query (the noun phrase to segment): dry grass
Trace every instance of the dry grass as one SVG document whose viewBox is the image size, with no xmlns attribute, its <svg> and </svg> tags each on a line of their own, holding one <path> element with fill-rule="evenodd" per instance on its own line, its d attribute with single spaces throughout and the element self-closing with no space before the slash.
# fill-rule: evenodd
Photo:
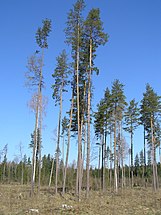
<svg viewBox="0 0 161 215">
<path fill-rule="evenodd" d="M 156 193 L 153 192 L 150 188 L 146 189 L 142 189 L 134 188 L 133 190 L 129 189 L 124 190 L 120 190 L 117 195 L 113 193 L 107 191 L 103 196 L 101 192 L 91 191 L 88 201 L 85 197 L 85 193 L 82 194 L 82 197 L 80 202 L 77 201 L 75 197 L 71 194 L 67 194 L 63 197 L 60 195 L 54 195 L 51 189 L 50 191 L 46 188 L 42 188 L 39 196 L 35 196 L 34 198 L 30 198 L 30 187 L 17 185 L 0 185 L 0 215 L 19 215 L 30 214 L 53 215 L 58 215 L 62 214 L 66 215 L 75 214 L 79 214 L 83 215 L 87 214 L 92 215 L 107 215 L 134 214 L 161 215 L 161 196 L 160 194 L 161 190 Z M 29 209 L 38 209 L 34 212 Z"/>
</svg>

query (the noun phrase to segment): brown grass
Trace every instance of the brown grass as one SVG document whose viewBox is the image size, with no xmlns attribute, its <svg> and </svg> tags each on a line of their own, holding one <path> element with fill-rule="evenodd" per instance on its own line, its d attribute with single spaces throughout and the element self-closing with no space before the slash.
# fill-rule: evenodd
<svg viewBox="0 0 161 215">
<path fill-rule="evenodd" d="M 82 193 L 82 197 L 80 202 L 78 202 L 72 193 L 68 193 L 63 198 L 60 194 L 55 195 L 52 189 L 42 188 L 39 196 L 30 197 L 30 187 L 17 185 L 0 185 L 0 215 L 19 215 L 30 214 L 53 215 L 58 215 L 62 214 L 67 215 L 74 214 L 87 215 L 85 214 L 94 215 L 107 215 L 134 214 L 161 215 L 161 190 L 155 193 L 149 188 L 147 189 L 139 188 L 120 190 L 117 195 L 108 191 L 103 195 L 102 193 L 95 191 L 91 191 L 89 199 L 85 199 L 85 193 Z M 33 212 L 29 209 L 37 209 L 40 213 Z"/>
</svg>

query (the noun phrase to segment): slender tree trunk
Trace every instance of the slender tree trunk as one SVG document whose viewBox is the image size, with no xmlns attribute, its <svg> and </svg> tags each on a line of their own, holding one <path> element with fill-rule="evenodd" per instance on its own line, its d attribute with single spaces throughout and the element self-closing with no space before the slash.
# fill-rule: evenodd
<svg viewBox="0 0 161 215">
<path fill-rule="evenodd" d="M 82 183 L 82 182 L 84 174 L 84 163 L 85 159 L 86 149 L 87 143 L 86 145 L 87 141 L 87 133 L 86 129 L 87 131 L 86 127 L 86 123 L 84 123 L 84 119 L 85 107 L 83 106 L 82 114 L 83 112 L 81 122 L 81 126 L 82 130 L 84 126 L 84 144 L 83 148 L 82 163 L 82 168 L 81 166 L 82 170 L 82 174 L 81 185 Z M 84 90 L 84 98 L 83 96 L 85 102 L 86 96 L 86 83 L 85 81 Z"/>
<path fill-rule="evenodd" d="M 59 161 L 60 145 L 60 131 L 61 123 L 62 107 L 62 97 L 63 83 L 60 91 L 60 107 L 59 112 L 58 127 L 58 137 L 57 141 L 56 154 L 56 168 L 55 183 L 55 192 L 57 195 L 58 185 L 58 177 L 59 165 Z"/>
<path fill-rule="evenodd" d="M 35 180 L 36 170 L 36 161 L 37 145 L 37 141 L 38 143 L 37 139 L 38 133 L 37 134 L 38 128 L 39 115 L 40 113 L 38 112 L 41 112 L 40 107 L 40 100 L 42 92 L 42 72 L 44 57 L 44 49 L 42 49 L 41 67 L 40 70 L 40 79 L 38 89 L 37 101 L 36 108 L 35 126 L 34 141 L 33 153 L 32 164 L 32 172 L 31 189 L 31 195 L 33 195 L 34 189 Z M 40 132 L 41 134 L 41 131 Z"/>
<path fill-rule="evenodd" d="M 133 134 L 131 129 L 131 186 L 133 189 L 133 182 L 134 184 L 133 177 Z M 131 127 L 132 129 L 132 124 Z"/>
<path fill-rule="evenodd" d="M 39 150 L 38 148 L 39 152 L 39 169 L 38 184 L 38 191 L 40 194 L 41 180 L 41 158 L 42 160 L 41 155 L 41 144 L 42 130 L 42 94 L 41 92 L 40 102 L 40 106 L 39 121 Z"/>
<path fill-rule="evenodd" d="M 42 48 L 42 53 L 41 68 L 40 67 L 41 71 L 40 75 L 41 75 L 40 79 L 40 83 L 39 98 L 39 104 L 40 102 L 39 107 L 40 107 L 39 110 L 40 108 L 39 115 L 39 139 L 40 137 L 39 146 L 39 169 L 38 184 L 38 192 L 40 192 L 41 182 L 41 158 L 42 160 L 41 155 L 41 144 L 42 144 L 41 142 L 42 138 L 41 140 L 42 134 L 42 114 L 43 110 L 42 97 L 42 84 L 43 74 L 42 76 L 43 71 L 44 55 L 44 48 Z"/>
<path fill-rule="evenodd" d="M 117 127 L 116 122 L 116 110 L 115 113 L 115 118 L 114 133 L 114 184 L 116 194 L 118 191 L 118 186 L 117 171 L 117 160 L 116 145 L 116 125 Z"/>
<path fill-rule="evenodd" d="M 130 163 L 131 153 L 131 149 L 129 149 L 129 169 L 128 167 L 129 171 L 129 178 L 128 176 L 129 182 L 129 188 L 130 186 L 130 173 L 131 167 L 130 169 L 131 163 L 130 165 L 131 161 Z"/>
<path fill-rule="evenodd" d="M 50 173 L 49 184 L 48 186 L 50 187 L 51 186 L 51 182 L 53 173 L 54 165 L 54 159 L 53 157 L 51 169 Z"/>
<path fill-rule="evenodd" d="M 155 152 L 154 143 L 153 128 L 153 123 L 152 114 L 150 119 L 151 127 L 151 135 L 152 149 L 152 162 L 153 176 L 153 188 L 156 193 L 157 187 L 156 181 L 156 177 L 155 162 Z"/>
<path fill-rule="evenodd" d="M 112 188 L 112 129 L 110 129 L 110 188 Z"/>
<path fill-rule="evenodd" d="M 70 110 L 70 121 L 68 131 L 68 141 L 67 148 L 66 157 L 65 166 L 64 173 L 63 188 L 63 195 L 65 192 L 66 182 L 66 178 L 68 163 L 69 154 L 70 146 L 70 138 L 71 134 L 70 136 L 72 122 L 73 110 L 74 96 L 72 93 L 71 109 Z"/>
<path fill-rule="evenodd" d="M 143 169 L 144 179 L 144 184 L 146 188 L 147 175 L 147 171 L 146 162 L 146 143 L 145 130 L 145 124 L 144 127 L 144 165 Z"/>
<path fill-rule="evenodd" d="M 101 143 L 102 149 L 102 168 L 101 179 L 102 191 L 105 192 L 105 174 L 104 161 L 104 150 L 105 152 L 104 147 L 105 147 L 104 140 L 104 135 L 102 135 L 102 139 Z"/>
<path fill-rule="evenodd" d="M 101 189 L 101 185 L 100 174 L 100 162 L 101 158 L 100 160 L 101 154 L 101 147 L 99 147 L 99 153 L 98 158 L 99 156 L 98 165 L 98 173 L 99 185 L 99 189 Z"/>
<path fill-rule="evenodd" d="M 91 78 L 92 62 L 92 39 L 90 39 L 90 48 L 89 65 L 88 82 L 88 93 L 87 110 L 87 168 L 86 166 L 87 172 L 87 189 L 86 196 L 88 199 L 89 195 L 90 179 L 90 174 L 89 176 L 90 170 L 90 117 L 91 101 Z"/>
<path fill-rule="evenodd" d="M 159 189 L 159 185 L 158 174 L 157 168 L 156 155 L 156 147 L 154 145 L 154 155 L 155 165 L 155 169 L 156 181 L 156 185 L 157 191 Z"/>
<path fill-rule="evenodd" d="M 84 126 L 84 141 L 83 152 L 82 165 L 82 179 L 83 181 L 84 173 L 84 165 L 86 152 L 87 140 L 87 136 L 86 127 L 86 123 Z"/>
<path fill-rule="evenodd" d="M 35 181 L 36 169 L 36 160 L 37 144 L 37 136 L 38 126 L 38 122 L 39 106 L 39 99 L 37 95 L 37 100 L 36 115 L 35 125 L 34 140 L 33 152 L 32 165 L 32 172 L 31 187 L 31 196 L 33 196 L 34 190 Z"/>
<path fill-rule="evenodd" d="M 65 136 L 63 133 L 62 142 L 62 159 L 63 163 L 62 170 L 63 175 L 62 186 L 63 187 L 64 173 L 65 164 L 64 159 L 64 150 L 65 140 Z"/>
<path fill-rule="evenodd" d="M 103 171 L 103 192 L 107 191 L 106 190 L 106 183 L 104 182 L 106 182 L 105 178 L 106 180 L 106 175 L 107 161 L 107 134 L 106 129 L 107 131 L 107 126 L 106 126 L 104 134 L 105 138 L 102 140 L 104 140 L 103 145 L 104 143 L 104 156 L 103 157 L 104 163 L 103 168 L 104 166 Z"/>
<path fill-rule="evenodd" d="M 77 39 L 77 45 L 76 62 L 76 77 L 77 91 L 76 89 L 77 93 L 77 116 L 78 132 L 78 154 L 77 171 L 76 188 L 76 194 L 78 197 L 78 199 L 80 199 L 81 189 L 80 178 L 81 180 L 81 146 L 80 129 L 80 107 L 79 90 L 79 40 L 80 34 L 79 30 L 80 32 L 79 22 L 78 22 Z"/>
</svg>

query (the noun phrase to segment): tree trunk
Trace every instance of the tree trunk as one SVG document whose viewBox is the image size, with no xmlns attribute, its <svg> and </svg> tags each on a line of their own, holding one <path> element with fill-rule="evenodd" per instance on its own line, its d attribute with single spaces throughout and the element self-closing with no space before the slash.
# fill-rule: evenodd
<svg viewBox="0 0 161 215">
<path fill-rule="evenodd" d="M 39 110 L 41 113 L 40 106 L 40 100 L 42 93 L 42 72 L 44 57 L 44 49 L 42 49 L 42 53 L 40 73 L 40 77 L 38 89 L 37 101 L 36 110 L 35 126 L 34 143 L 33 151 L 32 166 L 32 172 L 31 189 L 31 195 L 33 195 L 34 189 L 35 180 L 36 170 L 36 161 L 37 145 L 37 136 L 39 116 Z"/>
<path fill-rule="evenodd" d="M 117 127 L 116 122 L 116 109 L 115 112 L 115 117 L 114 132 L 114 184 L 116 194 L 118 191 L 118 186 L 117 171 L 117 161 L 116 146 L 116 125 Z"/>
<path fill-rule="evenodd" d="M 38 191 L 40 194 L 41 180 L 41 138 L 42 134 L 41 136 L 42 132 L 42 94 L 41 92 L 40 102 L 40 106 L 39 121 L 39 149 L 38 147 L 39 153 L 39 168 L 38 183 Z"/>
<path fill-rule="evenodd" d="M 90 45 L 89 43 L 90 47 L 89 66 L 88 81 L 88 93 L 87 110 L 87 118 L 88 116 L 87 121 L 87 167 L 86 165 L 87 173 L 87 185 L 86 196 L 88 199 L 89 195 L 89 190 L 90 184 L 89 179 L 90 175 L 89 177 L 90 167 L 90 117 L 91 101 L 91 78 L 92 62 L 92 39 L 90 39 Z"/>
<path fill-rule="evenodd" d="M 155 154 L 154 141 L 153 128 L 153 124 L 152 113 L 150 118 L 151 130 L 151 136 L 152 150 L 151 148 L 152 152 L 152 162 L 153 176 L 153 188 L 156 193 L 157 188 L 156 177 L 156 171 L 155 167 L 156 169 L 155 158 Z"/>
<path fill-rule="evenodd" d="M 37 144 L 37 137 L 38 125 L 38 121 L 39 105 L 39 101 L 38 101 L 39 99 L 37 95 L 37 100 L 36 115 L 35 125 L 34 140 L 33 152 L 32 165 L 32 172 L 31 187 L 31 196 L 33 196 L 34 190 L 35 181 L 36 169 L 36 160 Z"/>
<path fill-rule="evenodd" d="M 99 153 L 98 158 L 99 156 L 98 165 L 98 172 L 99 186 L 100 190 L 101 189 L 101 185 L 100 174 L 100 162 L 101 158 L 100 160 L 101 154 L 101 147 L 99 147 Z"/>
<path fill-rule="evenodd" d="M 60 145 L 60 131 L 61 123 L 62 107 L 62 97 L 63 83 L 60 91 L 60 107 L 59 112 L 58 127 L 58 135 L 56 151 L 56 168 L 55 183 L 55 192 L 57 195 L 58 185 L 58 177 L 59 165 L 59 161 Z"/>
<path fill-rule="evenodd" d="M 72 94 L 71 108 L 70 113 L 70 121 L 68 131 L 68 142 L 67 146 L 66 159 L 64 172 L 63 187 L 63 195 L 65 193 L 66 181 L 66 177 L 68 162 L 69 155 L 70 145 L 70 135 L 72 122 L 73 110 L 74 97 L 73 96 L 75 95 Z"/>
<path fill-rule="evenodd" d="M 80 198 L 81 190 L 81 186 L 80 182 L 81 178 L 81 146 L 80 129 L 80 107 L 79 90 L 79 42 L 80 32 L 79 23 L 78 23 L 77 40 L 77 45 L 76 62 L 76 80 L 77 90 L 76 88 L 77 94 L 77 117 L 78 133 L 78 154 L 77 171 L 76 188 L 76 194 L 78 197 L 79 200 Z"/>
<path fill-rule="evenodd" d="M 49 184 L 48 186 L 50 187 L 51 186 L 51 182 L 53 173 L 54 165 L 54 159 L 53 157 L 51 169 L 50 173 Z"/>
<path fill-rule="evenodd" d="M 146 162 L 146 142 L 145 129 L 145 124 L 144 127 L 144 165 L 143 169 L 144 179 L 144 184 L 146 188 L 147 175 L 147 171 Z"/>
<path fill-rule="evenodd" d="M 110 129 L 110 190 L 112 187 L 112 129 Z"/>
<path fill-rule="evenodd" d="M 133 136 L 132 129 L 131 130 L 131 186 L 133 189 L 133 182 L 134 184 L 133 179 Z M 132 128 L 132 124 L 131 127 Z"/>
</svg>

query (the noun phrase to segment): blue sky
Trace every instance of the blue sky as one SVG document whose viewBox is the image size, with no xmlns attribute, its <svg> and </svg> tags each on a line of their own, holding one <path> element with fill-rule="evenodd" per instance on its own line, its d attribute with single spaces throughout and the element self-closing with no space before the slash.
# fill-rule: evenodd
<svg viewBox="0 0 161 215">
<path fill-rule="evenodd" d="M 35 33 L 38 27 L 41 26 L 42 19 L 48 18 L 52 20 L 52 30 L 49 40 L 49 48 L 45 54 L 45 63 L 44 72 L 46 87 L 44 93 L 48 98 L 47 116 L 44 120 L 43 141 L 43 153 L 54 153 L 55 147 L 53 139 L 53 131 L 57 125 L 57 110 L 51 97 L 52 93 L 51 86 L 53 81 L 51 75 L 54 70 L 56 62 L 56 57 L 65 47 L 70 54 L 69 48 L 64 44 L 65 37 L 64 33 L 65 23 L 67 19 L 67 13 L 74 3 L 74 0 L 61 0 L 57 1 L 49 0 L 13 0 L 1 0 L 0 7 L 0 25 L 1 29 L 0 40 L 0 74 L 1 72 L 0 97 L 1 102 L 0 109 L 0 131 L 1 135 L 0 142 L 0 151 L 8 142 L 8 158 L 12 159 L 14 155 L 19 153 L 18 146 L 21 140 L 24 147 L 23 152 L 30 156 L 30 150 L 27 148 L 30 141 L 30 135 L 34 128 L 34 116 L 27 107 L 27 103 L 31 95 L 24 86 L 27 59 L 37 48 L 35 40 Z M 99 76 L 94 76 L 93 81 L 95 89 L 94 92 L 93 107 L 96 107 L 96 105 L 103 96 L 106 86 L 110 87 L 114 79 L 119 79 L 125 86 L 125 94 L 128 101 L 134 98 L 138 101 L 142 100 L 142 95 L 145 89 L 145 83 L 150 83 L 157 93 L 161 95 L 160 75 L 161 69 L 161 0 L 156 0 L 86 0 L 86 5 L 85 16 L 92 7 L 96 7 L 100 8 L 105 31 L 109 34 L 109 41 L 104 47 L 100 47 L 97 52 L 96 64 L 100 70 Z M 136 132 L 135 139 L 135 153 L 142 148 L 142 130 L 140 129 Z M 73 148 L 76 149 L 76 145 L 73 141 Z M 65 97 L 70 98 L 70 93 Z"/>
</svg>

